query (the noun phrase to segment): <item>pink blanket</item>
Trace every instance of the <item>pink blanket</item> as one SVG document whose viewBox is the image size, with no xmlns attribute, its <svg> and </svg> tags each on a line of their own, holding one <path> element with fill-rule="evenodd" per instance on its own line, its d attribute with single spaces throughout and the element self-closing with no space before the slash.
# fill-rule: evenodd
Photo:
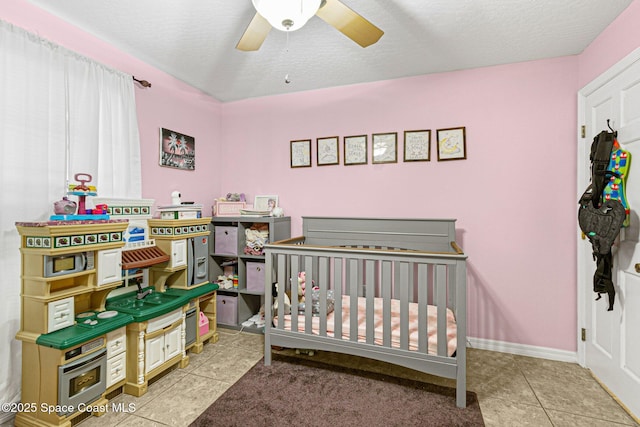
<svg viewBox="0 0 640 427">
<path fill-rule="evenodd" d="M 428 342 L 428 353 L 437 355 L 437 314 L 439 309 L 435 306 L 429 305 L 427 310 Z M 400 300 L 391 300 L 391 347 L 400 348 Z M 418 304 L 409 302 L 409 350 L 418 350 Z M 383 345 L 383 298 L 375 298 L 374 307 L 374 323 L 375 327 L 374 342 L 379 345 Z M 446 318 L 447 326 L 446 330 L 448 355 L 452 356 L 456 349 L 456 326 L 454 313 L 448 308 Z M 358 342 L 366 342 L 366 299 L 359 296 L 357 313 L 358 325 Z M 350 322 L 351 314 L 349 304 L 350 296 L 342 296 L 342 338 L 348 340 L 350 336 Z M 327 336 L 333 337 L 335 330 L 334 313 L 329 313 L 327 317 Z M 313 335 L 319 335 L 320 317 L 312 317 L 312 323 Z M 305 315 L 298 315 L 298 332 L 305 332 Z M 286 315 L 284 329 L 291 330 L 291 315 Z M 274 324 L 277 324 L 277 317 L 274 317 Z"/>
</svg>

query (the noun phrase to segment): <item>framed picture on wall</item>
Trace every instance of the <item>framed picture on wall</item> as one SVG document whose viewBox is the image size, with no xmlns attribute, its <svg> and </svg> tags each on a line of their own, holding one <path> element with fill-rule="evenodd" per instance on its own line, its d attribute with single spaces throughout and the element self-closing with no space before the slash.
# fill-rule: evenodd
<svg viewBox="0 0 640 427">
<path fill-rule="evenodd" d="M 437 131 L 438 157 L 438 161 L 466 159 L 466 134 L 465 127 L 459 127 L 455 128 L 439 129 Z"/>
<path fill-rule="evenodd" d="M 404 132 L 404 162 L 423 161 L 430 161 L 430 130 L 413 130 Z"/>
<path fill-rule="evenodd" d="M 330 165 L 334 165 L 339 164 L 339 152 L 338 143 L 339 139 L 336 135 L 335 137 L 329 137 L 319 138 L 316 140 L 317 144 L 317 166 Z"/>
<path fill-rule="evenodd" d="M 160 128 L 160 147 L 159 151 L 160 155 L 159 162 L 160 166 L 169 167 L 185 170 L 195 170 L 195 138 L 169 129 Z"/>
<path fill-rule="evenodd" d="M 368 163 L 367 139 L 367 135 L 359 135 L 355 136 L 348 136 L 344 137 L 344 165 L 359 165 Z"/>
<path fill-rule="evenodd" d="M 372 135 L 372 143 L 373 147 L 372 160 L 372 164 L 393 163 L 397 163 L 397 132 L 392 133 L 381 133 Z"/>
<path fill-rule="evenodd" d="M 311 167 L 311 139 L 307 140 L 300 140 L 290 141 L 290 154 L 291 168 L 306 167 Z"/>
</svg>

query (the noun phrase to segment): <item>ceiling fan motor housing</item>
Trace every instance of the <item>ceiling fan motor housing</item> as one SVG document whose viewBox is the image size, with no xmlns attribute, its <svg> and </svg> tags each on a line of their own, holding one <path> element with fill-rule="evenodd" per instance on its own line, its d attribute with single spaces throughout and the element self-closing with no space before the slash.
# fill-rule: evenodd
<svg viewBox="0 0 640 427">
<path fill-rule="evenodd" d="M 321 4 L 321 0 L 251 0 L 257 12 L 265 18 L 270 23 L 272 27 L 282 31 L 294 31 L 303 27 L 310 18 L 316 14 Z"/>
</svg>

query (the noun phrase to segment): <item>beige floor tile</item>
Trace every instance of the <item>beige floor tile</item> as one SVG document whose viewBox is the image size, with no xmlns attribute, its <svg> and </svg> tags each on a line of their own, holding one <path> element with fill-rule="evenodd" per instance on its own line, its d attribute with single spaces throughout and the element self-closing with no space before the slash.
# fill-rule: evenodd
<svg viewBox="0 0 640 427">
<path fill-rule="evenodd" d="M 581 415 L 587 415 L 596 419 L 620 423 L 627 423 L 633 420 L 629 416 L 605 390 L 594 380 L 589 371 L 574 363 L 568 363 L 527 357 L 517 356 L 516 359 L 523 372 L 540 403 L 545 409 L 559 411 L 565 413 Z"/>
<path fill-rule="evenodd" d="M 522 426 L 541 427 L 553 427 L 552 423 L 542 407 L 538 405 L 529 405 L 508 400 L 490 397 L 484 398 L 479 396 L 479 401 L 480 407 L 486 427 L 518 427 Z"/>
<path fill-rule="evenodd" d="M 587 414 L 579 415 L 574 413 L 570 413 L 554 410 L 546 409 L 548 414 L 555 427 L 613 427 L 632 426 L 637 426 L 637 424 L 629 417 L 626 422 L 620 421 L 614 421 L 599 419 L 591 417 Z"/>
<path fill-rule="evenodd" d="M 180 426 L 187 425 L 196 418 L 228 388 L 230 384 L 205 377 L 189 374 L 178 381 L 147 404 L 137 410 L 134 415 L 173 426 Z"/>
</svg>

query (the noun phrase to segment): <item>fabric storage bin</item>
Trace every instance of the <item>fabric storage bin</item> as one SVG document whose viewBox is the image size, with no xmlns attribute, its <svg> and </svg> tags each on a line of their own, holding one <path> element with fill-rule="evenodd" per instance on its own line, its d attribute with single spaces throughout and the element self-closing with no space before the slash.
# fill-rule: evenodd
<svg viewBox="0 0 640 427">
<path fill-rule="evenodd" d="M 237 310 L 237 295 L 227 295 L 217 294 L 217 300 L 216 309 L 217 323 L 229 325 L 237 325 L 237 318 L 236 314 Z"/>
<path fill-rule="evenodd" d="M 246 287 L 247 291 L 256 292 L 264 292 L 265 284 L 265 271 L 264 273 L 265 264 L 262 262 L 246 262 Z"/>
<path fill-rule="evenodd" d="M 238 252 L 237 232 L 238 228 L 233 226 L 214 226 L 214 250 L 216 254 L 225 254 L 237 256 Z"/>
</svg>

